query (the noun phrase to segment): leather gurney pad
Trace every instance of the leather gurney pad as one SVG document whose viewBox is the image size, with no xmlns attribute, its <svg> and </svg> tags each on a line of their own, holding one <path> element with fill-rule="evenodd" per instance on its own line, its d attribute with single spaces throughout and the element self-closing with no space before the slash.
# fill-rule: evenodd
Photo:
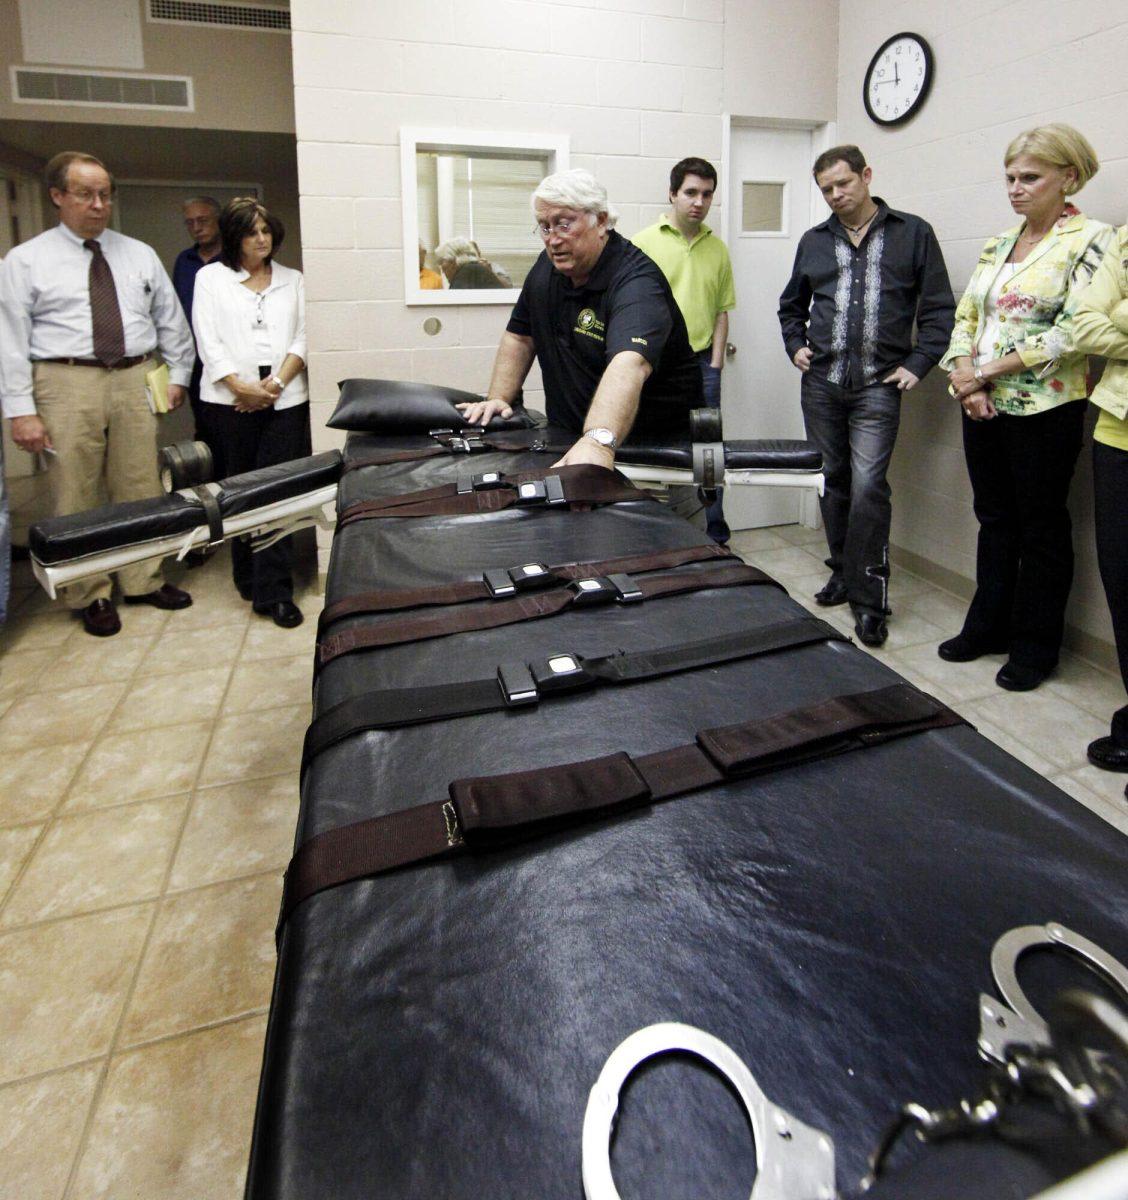
<svg viewBox="0 0 1128 1200">
<path fill-rule="evenodd" d="M 834 1137 L 840 1187 L 851 1192 L 879 1133 L 900 1102 L 947 1103 L 979 1085 L 977 993 L 992 990 L 988 954 L 997 936 L 1016 925 L 1058 920 L 1128 961 L 1128 880 L 1122 835 L 969 728 L 958 726 L 725 786 L 483 855 L 424 865 L 313 896 L 290 919 L 282 941 L 247 1188 L 254 1200 L 306 1200 L 310 1197 L 581 1198 L 580 1135 L 587 1095 L 609 1053 L 628 1034 L 653 1021 L 687 1021 L 723 1039 L 745 1060 L 770 1100 Z M 540 708 L 358 736 L 318 757 L 305 781 L 296 842 L 325 829 L 444 796 L 450 779 L 519 770 L 626 750 L 643 754 L 690 740 L 695 731 L 893 682 L 893 671 L 846 643 L 825 643 L 647 683 L 559 699 Z M 694 544 L 697 532 L 647 500 L 584 513 L 510 511 L 492 516 L 361 522 L 342 531 L 334 546 L 327 601 L 377 586 L 410 587 L 534 559 L 565 561 Z M 661 646 L 802 615 L 778 589 L 759 587 L 683 595 L 652 605 L 619 606 L 343 657 L 319 675 L 314 711 L 361 691 L 485 676 L 502 660 Z M 642 1068 L 626 1091 L 612 1160 L 624 1197 L 746 1197 L 754 1174 L 752 1143 L 735 1097 L 702 1066 L 674 1058 Z M 448 481 L 472 464 L 465 456 L 346 475 L 347 502 Z M 473 456 L 473 472 L 501 464 L 494 455 Z"/>
<path fill-rule="evenodd" d="M 148 499 L 100 507 L 86 512 L 43 520 L 30 527 L 29 546 L 36 560 L 48 566 L 93 554 L 188 531 L 208 524 L 202 506 L 174 492 Z M 339 451 L 330 451 L 221 480 L 217 499 L 222 516 L 227 518 L 320 489 L 334 482 L 340 476 L 341 458 Z"/>
</svg>

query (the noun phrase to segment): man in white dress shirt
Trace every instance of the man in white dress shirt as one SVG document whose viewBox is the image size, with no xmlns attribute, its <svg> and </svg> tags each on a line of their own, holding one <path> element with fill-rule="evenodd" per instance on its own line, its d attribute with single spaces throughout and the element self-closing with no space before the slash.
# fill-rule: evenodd
<svg viewBox="0 0 1128 1200">
<path fill-rule="evenodd" d="M 88 154 L 67 151 L 52 158 L 45 170 L 48 193 L 59 214 L 59 225 L 14 248 L 0 266 L 0 404 L 17 446 L 29 453 L 47 453 L 54 515 L 77 513 L 105 503 L 148 498 L 160 493 L 157 448 L 158 419 L 152 412 L 145 376 L 164 361 L 170 370 L 169 406 L 176 409 L 185 399 L 194 359 L 192 336 L 168 276 L 151 246 L 108 229 L 113 199 L 113 180 L 103 163 Z M 121 629 L 108 574 L 69 586 L 66 600 L 91 635 L 111 636 Z M 126 603 L 144 603 L 168 610 L 191 605 L 189 594 L 162 581 L 159 561 L 124 567 L 116 574 Z"/>
</svg>

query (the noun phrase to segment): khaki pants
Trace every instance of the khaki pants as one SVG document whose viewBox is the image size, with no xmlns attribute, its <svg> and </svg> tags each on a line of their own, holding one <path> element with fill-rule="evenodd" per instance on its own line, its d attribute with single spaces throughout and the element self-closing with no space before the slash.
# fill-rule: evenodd
<svg viewBox="0 0 1128 1200">
<path fill-rule="evenodd" d="M 83 512 L 103 504 L 150 498 L 162 493 L 158 470 L 157 419 L 149 409 L 144 376 L 156 364 L 152 359 L 118 371 L 46 362 L 34 363 L 34 392 L 38 413 L 46 427 L 57 455 L 50 461 L 49 478 L 54 514 L 60 516 Z M 160 562 L 145 562 L 125 567 L 115 574 L 124 595 L 141 595 L 161 587 Z M 74 583 L 66 588 L 66 600 L 71 609 L 81 609 L 98 599 L 110 599 L 112 586 L 109 574 Z"/>
</svg>

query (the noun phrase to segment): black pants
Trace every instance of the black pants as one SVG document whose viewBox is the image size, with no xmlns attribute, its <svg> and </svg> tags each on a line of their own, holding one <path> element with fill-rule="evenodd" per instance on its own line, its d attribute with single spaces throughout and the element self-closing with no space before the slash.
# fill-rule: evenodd
<svg viewBox="0 0 1128 1200">
<path fill-rule="evenodd" d="M 1057 664 L 1063 634 L 1065 609 L 1073 577 L 1074 560 L 1067 498 L 1081 443 L 1086 401 L 1073 401 L 1040 413 L 1022 416 L 1003 414 L 981 422 L 963 418 L 964 449 L 974 496 L 974 511 L 980 525 L 976 569 L 977 589 L 966 617 L 963 633 L 977 642 L 1007 644 L 1012 662 L 1045 671 Z"/>
<path fill-rule="evenodd" d="M 230 406 L 204 402 L 206 438 L 214 453 L 217 480 L 310 455 L 309 405 L 304 404 L 281 410 L 271 407 L 247 413 L 238 412 Z M 284 538 L 264 550 L 252 554 L 249 536 L 232 540 L 233 580 L 241 592 L 249 592 L 255 607 L 265 607 L 293 597 L 291 572 L 293 552 L 291 536 Z"/>
<path fill-rule="evenodd" d="M 1095 527 L 1099 569 L 1112 619 L 1121 676 L 1128 689 L 1128 520 L 1128 452 L 1094 441 L 1093 448 Z M 1116 745 L 1128 749 L 1128 704 L 1113 714 L 1111 733 Z"/>
</svg>

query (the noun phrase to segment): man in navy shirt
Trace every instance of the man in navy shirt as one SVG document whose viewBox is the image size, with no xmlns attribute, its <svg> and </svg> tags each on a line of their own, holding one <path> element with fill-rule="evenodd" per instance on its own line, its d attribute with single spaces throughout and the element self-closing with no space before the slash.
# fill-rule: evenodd
<svg viewBox="0 0 1128 1200">
<path fill-rule="evenodd" d="M 193 238 L 194 245 L 180 252 L 175 262 L 172 279 L 174 288 L 179 298 L 190 327 L 192 322 L 192 308 L 196 274 L 201 268 L 218 257 L 221 247 L 218 217 L 221 205 L 212 197 L 200 196 L 186 201 L 183 206 L 183 220 L 189 236 Z M 189 386 L 189 395 L 198 437 L 207 442 L 201 411 L 200 384 L 202 365 L 197 356 Z"/>
<path fill-rule="evenodd" d="M 883 646 L 887 633 L 891 492 L 886 476 L 899 424 L 901 395 L 919 382 L 945 353 L 951 334 L 955 305 L 943 257 L 933 229 L 918 216 L 894 210 L 870 194 L 871 170 L 857 146 L 845 145 L 823 152 L 813 166 L 814 179 L 833 214 L 801 237 L 791 277 L 780 298 L 778 314 L 786 353 L 802 374 L 802 407 L 807 433 L 822 453 L 826 487 L 821 503 L 832 575 L 814 598 L 822 606 L 850 603 L 859 639 L 868 646 Z"/>
<path fill-rule="evenodd" d="M 586 171 L 572 170 L 545 178 L 532 195 L 537 229 L 546 247 L 528 275 L 499 346 L 486 400 L 460 406 L 470 424 L 484 424 L 497 414 L 508 416 L 535 357 L 540 364 L 549 422 L 581 435 L 556 466 L 590 463 L 612 468 L 616 450 L 632 427 L 646 436 L 688 438 L 688 411 L 703 404 L 700 370 L 688 339 L 685 322 L 662 272 L 650 258 L 614 231 L 615 215 L 608 202 L 606 189 Z"/>
</svg>

